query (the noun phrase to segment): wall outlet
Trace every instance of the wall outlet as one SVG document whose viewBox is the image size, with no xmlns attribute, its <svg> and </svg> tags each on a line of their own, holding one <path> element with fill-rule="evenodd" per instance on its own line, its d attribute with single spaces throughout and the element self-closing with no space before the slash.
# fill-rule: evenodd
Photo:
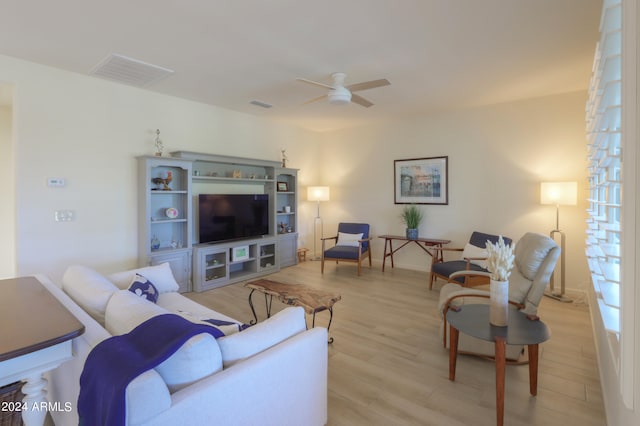
<svg viewBox="0 0 640 426">
<path fill-rule="evenodd" d="M 68 222 L 75 221 L 75 211 L 73 210 L 56 210 L 54 216 L 56 222 Z"/>
</svg>

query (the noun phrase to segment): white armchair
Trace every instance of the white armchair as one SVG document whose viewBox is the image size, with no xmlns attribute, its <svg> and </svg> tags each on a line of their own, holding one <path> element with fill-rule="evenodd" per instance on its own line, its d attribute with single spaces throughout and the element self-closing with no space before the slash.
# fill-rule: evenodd
<svg viewBox="0 0 640 426">
<path fill-rule="evenodd" d="M 535 233 L 526 233 L 517 243 L 515 249 L 515 264 L 509 279 L 509 299 L 511 309 L 518 309 L 530 316 L 536 317 L 539 304 L 543 296 L 545 289 L 549 282 L 560 254 L 560 248 L 550 237 Z M 442 329 L 443 345 L 448 348 L 446 313 L 450 307 L 454 309 L 465 304 L 489 303 L 489 289 L 466 288 L 459 284 L 450 282 L 441 288 L 438 309 L 442 317 L 443 325 Z M 494 343 L 483 341 L 461 333 L 459 337 L 458 352 L 489 357 L 494 357 Z M 511 361 L 517 361 L 523 351 L 523 347 L 518 345 L 507 345 L 507 359 Z M 484 272 L 470 271 L 459 271 L 455 275 L 474 275 L 479 274 L 488 275 Z"/>
</svg>

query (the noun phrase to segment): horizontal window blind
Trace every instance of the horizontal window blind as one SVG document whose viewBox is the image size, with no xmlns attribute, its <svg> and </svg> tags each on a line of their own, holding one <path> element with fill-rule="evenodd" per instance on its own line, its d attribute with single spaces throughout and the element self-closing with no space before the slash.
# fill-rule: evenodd
<svg viewBox="0 0 640 426">
<path fill-rule="evenodd" d="M 622 158 L 621 142 L 622 44 L 622 9 L 621 0 L 605 0 L 600 25 L 600 39 L 596 47 L 586 111 L 589 170 L 589 214 L 586 239 L 587 243 L 587 256 L 599 309 L 605 328 L 611 335 L 612 340 L 619 342 L 620 336 L 620 305 L 621 217 L 621 192 L 623 183 L 621 178 Z"/>
</svg>

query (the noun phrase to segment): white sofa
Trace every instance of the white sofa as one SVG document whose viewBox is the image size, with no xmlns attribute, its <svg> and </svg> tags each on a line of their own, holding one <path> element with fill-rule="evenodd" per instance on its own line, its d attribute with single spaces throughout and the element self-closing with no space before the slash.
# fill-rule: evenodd
<svg viewBox="0 0 640 426">
<path fill-rule="evenodd" d="M 242 331 L 216 339 L 208 334 L 200 334 L 190 339 L 172 356 L 156 368 L 143 373 L 131 382 L 126 390 L 126 421 L 128 425 L 302 425 L 324 425 L 327 421 L 327 330 L 323 328 L 306 329 L 303 309 L 289 307 L 268 319 Z M 44 286 L 85 325 L 85 333 L 73 341 L 74 358 L 48 374 L 48 397 L 49 402 L 71 403 L 72 409 L 68 412 L 63 410 L 49 412 L 57 426 L 78 425 L 77 401 L 80 389 L 79 380 L 87 356 L 95 345 L 113 335 L 125 333 L 152 316 L 168 312 L 198 319 L 211 318 L 234 321 L 230 318 L 204 307 L 177 293 L 177 284 L 166 265 L 128 271 L 104 277 L 89 268 L 78 266 L 70 267 L 65 274 L 61 288 L 44 276 L 37 276 Z M 160 294 L 156 304 L 142 299 L 126 289 L 137 271 L 157 285 Z"/>
</svg>

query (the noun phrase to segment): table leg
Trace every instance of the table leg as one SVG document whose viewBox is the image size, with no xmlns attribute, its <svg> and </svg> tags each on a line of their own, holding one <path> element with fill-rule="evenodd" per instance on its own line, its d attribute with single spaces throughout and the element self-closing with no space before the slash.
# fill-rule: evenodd
<svg viewBox="0 0 640 426">
<path fill-rule="evenodd" d="M 252 289 L 248 297 L 248 300 L 254 319 L 249 322 L 250 325 L 254 325 L 258 322 L 257 318 L 257 314 L 252 300 L 252 295 L 256 289 Z M 265 293 L 264 296 L 265 296 L 266 314 L 267 318 L 270 318 L 271 308 L 273 296 Z"/>
<path fill-rule="evenodd" d="M 389 243 L 389 245 L 390 253 L 389 253 L 391 261 L 391 267 L 394 268 L 394 264 L 393 253 L 394 253 L 392 245 L 392 241 L 390 238 Z"/>
<path fill-rule="evenodd" d="M 533 345 L 528 345 L 529 369 L 530 391 L 530 395 L 537 396 L 537 381 L 538 371 L 539 351 L 539 347 L 538 343 Z"/>
<path fill-rule="evenodd" d="M 330 314 L 329 323 L 328 321 L 327 331 L 329 334 L 331 323 L 332 323 L 333 311 L 332 307 L 326 308 L 326 310 L 328 310 Z M 312 328 L 315 327 L 315 318 L 317 311 L 313 311 L 312 322 Z M 330 344 L 334 342 L 334 338 L 330 337 L 328 340 L 329 345 Z"/>
<path fill-rule="evenodd" d="M 267 318 L 270 318 L 271 309 L 273 297 L 272 295 L 269 295 L 265 293 L 265 300 L 266 312 Z"/>
<path fill-rule="evenodd" d="M 385 243 L 383 257 L 382 272 L 384 272 L 385 268 L 387 253 L 387 247 L 389 239 L 385 238 Z"/>
<path fill-rule="evenodd" d="M 450 333 L 449 331 L 450 339 L 450 348 L 449 371 L 449 378 L 451 381 L 455 380 L 455 375 L 457 358 L 458 342 L 459 332 L 457 329 L 450 325 Z"/>
<path fill-rule="evenodd" d="M 46 405 L 45 392 L 44 388 L 47 386 L 47 380 L 43 378 L 42 373 L 38 372 L 25 378 L 25 383 L 22 388 L 22 391 L 25 395 L 23 401 L 28 408 L 22 412 L 22 420 L 26 426 L 36 425 L 40 426 L 43 425 L 47 411 L 43 406 Z"/>
<path fill-rule="evenodd" d="M 249 295 L 248 300 L 254 319 L 249 322 L 250 325 L 253 325 L 257 323 L 257 316 L 252 300 L 252 296 L 255 290 L 256 289 L 252 289 Z"/>
<path fill-rule="evenodd" d="M 506 339 L 503 337 L 496 337 L 495 342 L 495 352 L 496 374 L 496 402 L 497 426 L 503 426 L 504 422 L 504 407 L 505 385 L 506 350 Z"/>
</svg>

